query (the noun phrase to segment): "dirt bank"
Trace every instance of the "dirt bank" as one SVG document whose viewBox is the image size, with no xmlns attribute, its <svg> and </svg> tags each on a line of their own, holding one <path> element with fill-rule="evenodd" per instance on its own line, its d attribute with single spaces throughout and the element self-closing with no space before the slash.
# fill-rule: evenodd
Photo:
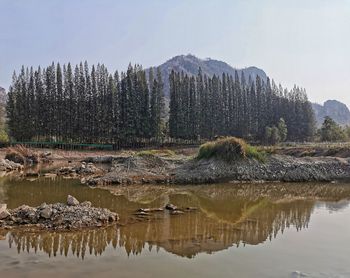
<svg viewBox="0 0 350 278">
<path fill-rule="evenodd" d="M 154 156 L 133 156 L 113 159 L 110 170 L 101 175 L 92 175 L 85 177 L 83 181 L 89 185 L 128 184 L 163 183 L 189 184 L 246 181 L 252 182 L 259 181 L 304 182 L 317 181 L 331 181 L 350 180 L 350 158 L 322 157 L 314 157 L 300 158 L 283 155 L 268 155 L 264 162 L 253 159 L 242 159 L 230 162 L 212 158 L 199 160 L 191 158 L 165 158 Z"/>
<path fill-rule="evenodd" d="M 245 181 L 288 181 L 293 182 L 316 181 L 329 181 L 350 180 L 350 157 L 340 157 L 326 156 L 306 157 L 294 156 L 283 154 L 267 154 L 264 162 L 249 158 L 244 158 L 229 162 L 214 158 L 198 160 L 194 158 L 194 150 L 189 151 L 149 150 L 150 151 L 101 152 L 53 151 L 51 155 L 53 166 L 56 162 L 59 167 L 49 167 L 48 173 L 74 178 L 80 178 L 83 183 L 88 185 L 147 184 L 167 184 L 171 183 L 188 184 Z M 62 166 L 60 162 L 67 163 Z"/>
<path fill-rule="evenodd" d="M 350 180 L 350 158 L 322 157 L 317 157 L 299 158 L 283 155 L 269 155 L 264 163 L 258 161 L 253 159 L 244 159 L 230 163 L 223 161 L 214 159 L 204 160 L 190 160 L 176 169 L 174 179 L 174 183 L 210 183 L 219 182 L 242 181 L 272 181 L 295 182 L 324 181 L 329 181 Z"/>
</svg>

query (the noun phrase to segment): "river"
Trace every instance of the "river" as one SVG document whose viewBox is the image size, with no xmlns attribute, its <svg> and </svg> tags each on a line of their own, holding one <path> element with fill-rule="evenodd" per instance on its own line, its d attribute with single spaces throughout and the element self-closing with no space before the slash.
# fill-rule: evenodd
<svg viewBox="0 0 350 278">
<path fill-rule="evenodd" d="M 7 203 L 10 209 L 24 204 L 36 206 L 42 203 L 65 202 L 68 194 L 75 196 L 79 201 L 90 200 L 94 206 L 107 208 L 120 214 L 120 225 L 110 227 L 70 232 L 51 232 L 26 229 L 0 230 L 0 277 L 85 277 L 270 277 L 350 277 L 350 184 L 277 184 L 229 184 L 186 186 L 162 186 L 158 185 L 126 186 L 102 189 L 83 186 L 76 180 L 57 178 L 22 179 L 14 177 L 2 177 L 0 181 L 0 203 Z M 134 214 L 140 208 L 162 207 L 169 202 L 181 208 L 194 207 L 199 209 L 180 215 L 171 215 L 167 212 L 159 212 L 140 217 Z"/>
</svg>

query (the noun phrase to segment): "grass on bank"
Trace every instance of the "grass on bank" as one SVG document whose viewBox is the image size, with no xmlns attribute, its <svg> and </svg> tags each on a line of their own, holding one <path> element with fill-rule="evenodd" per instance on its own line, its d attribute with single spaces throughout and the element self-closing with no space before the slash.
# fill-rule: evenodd
<svg viewBox="0 0 350 278">
<path fill-rule="evenodd" d="M 234 137 L 223 137 L 225 138 L 220 138 L 214 141 L 208 142 L 200 146 L 198 154 L 196 159 L 206 159 L 215 158 L 224 160 L 229 162 L 237 160 L 246 158 L 250 158 L 255 159 L 261 162 L 264 162 L 266 158 L 266 152 L 259 150 L 255 147 L 248 144 L 242 139 Z"/>
<path fill-rule="evenodd" d="M 33 163 L 38 163 L 39 161 L 39 155 L 34 151 L 22 145 L 17 145 L 6 148 L 6 152 L 5 159 L 12 161 L 17 163 L 24 164 L 29 161 Z"/>
<path fill-rule="evenodd" d="M 175 155 L 175 152 L 171 150 L 167 149 L 161 149 L 159 150 L 144 150 L 136 153 L 137 156 L 154 156 L 156 155 L 161 156 L 165 156 L 170 157 Z"/>
</svg>

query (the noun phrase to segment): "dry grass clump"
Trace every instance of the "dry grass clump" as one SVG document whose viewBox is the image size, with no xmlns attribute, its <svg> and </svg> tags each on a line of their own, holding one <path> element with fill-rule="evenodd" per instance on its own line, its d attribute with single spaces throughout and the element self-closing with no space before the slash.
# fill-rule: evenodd
<svg viewBox="0 0 350 278">
<path fill-rule="evenodd" d="M 264 161 L 265 157 L 265 152 L 261 151 L 254 147 L 249 145 L 242 139 L 234 137 L 223 137 L 225 138 L 220 138 L 214 141 L 208 142 L 200 146 L 198 154 L 196 159 L 207 159 L 214 158 L 221 159 L 227 161 L 232 161 L 240 159 L 249 158 L 256 159 L 260 161 Z"/>
<path fill-rule="evenodd" d="M 6 150 L 6 154 L 5 159 L 7 159 L 14 162 L 22 164 L 30 163 L 31 164 L 35 164 L 39 162 L 39 155 L 35 152 L 32 150 L 22 145 L 14 145 L 16 146 L 8 147 Z"/>
<path fill-rule="evenodd" d="M 147 150 L 141 151 L 135 154 L 138 156 L 163 156 L 167 157 L 174 156 L 175 154 L 175 152 L 171 150 L 167 149 L 161 149 L 157 150 Z"/>
</svg>

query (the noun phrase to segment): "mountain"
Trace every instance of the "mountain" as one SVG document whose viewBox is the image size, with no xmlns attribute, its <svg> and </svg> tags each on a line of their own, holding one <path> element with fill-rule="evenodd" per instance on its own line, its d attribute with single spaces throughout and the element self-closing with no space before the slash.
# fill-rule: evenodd
<svg viewBox="0 0 350 278">
<path fill-rule="evenodd" d="M 328 116 L 332 118 L 334 120 L 341 125 L 350 125 L 350 112 L 347 106 L 343 103 L 336 100 L 328 100 L 322 105 L 316 103 L 312 103 L 313 110 L 314 110 L 318 126 L 319 125 L 323 124 L 324 117 Z"/>
<path fill-rule="evenodd" d="M 235 71 L 237 71 L 240 77 L 243 70 L 247 81 L 250 75 L 254 80 L 258 74 L 263 80 L 266 80 L 267 76 L 263 70 L 256 67 L 249 67 L 241 69 L 234 68 L 225 62 L 208 58 L 209 59 L 200 59 L 193 55 L 189 54 L 187 55 L 182 55 L 176 56 L 167 61 L 159 66 L 163 77 L 165 96 L 168 97 L 169 95 L 169 82 L 168 77 L 172 70 L 179 72 L 183 71 L 185 74 L 192 75 L 197 75 L 200 67 L 203 73 L 209 76 L 215 75 L 221 76 L 223 72 L 233 76 L 235 76 Z"/>
</svg>

